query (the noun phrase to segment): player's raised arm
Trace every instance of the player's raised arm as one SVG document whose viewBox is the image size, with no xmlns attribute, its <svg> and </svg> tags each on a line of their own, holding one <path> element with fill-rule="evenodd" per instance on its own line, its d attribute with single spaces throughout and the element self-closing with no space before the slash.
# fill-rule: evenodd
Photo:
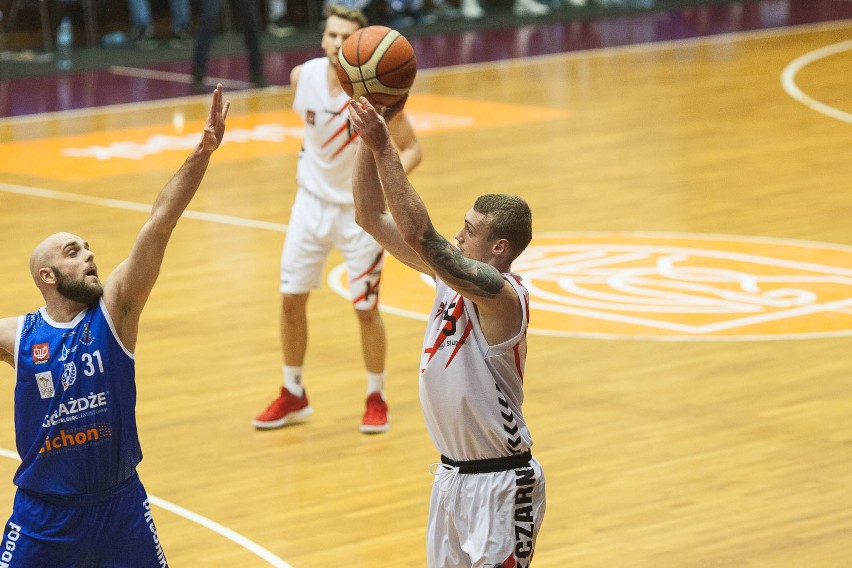
<svg viewBox="0 0 852 568">
<path fill-rule="evenodd" d="M 7 318 L 0 318 L 0 360 L 5 362 L 14 367 L 14 357 L 15 335 L 17 327 L 17 317 L 11 317 Z"/>
<path fill-rule="evenodd" d="M 400 261 L 418 271 L 434 276 L 433 271 L 405 241 L 397 228 L 393 218 L 386 210 L 385 199 L 371 150 L 363 144 L 359 144 L 353 171 L 353 192 L 356 214 L 356 222 L 391 254 Z"/>
<path fill-rule="evenodd" d="M 126 347 L 132 351 L 135 347 L 139 317 L 158 276 L 168 241 L 178 221 L 196 192 L 207 169 L 211 154 L 220 146 L 225 130 L 225 121 L 230 103 L 223 100 L 221 83 L 213 92 L 209 114 L 199 143 L 181 167 L 155 198 L 150 216 L 141 229 L 127 259 L 114 270 L 104 286 L 104 300 L 111 314 L 119 336 Z"/>
<path fill-rule="evenodd" d="M 405 240 L 414 250 L 419 252 L 419 237 L 430 230 L 434 230 L 426 208 L 419 196 L 410 185 L 396 149 L 393 144 L 388 127 L 384 119 L 365 97 L 361 97 L 359 101 L 353 101 L 349 106 L 350 120 L 364 143 L 372 151 L 379 177 L 393 217 L 400 233 Z"/>
<path fill-rule="evenodd" d="M 391 138 L 399 154 L 400 160 L 406 174 L 410 174 L 422 161 L 422 149 L 412 125 L 407 115 L 402 110 L 399 113 L 386 119 L 388 126 Z"/>
<path fill-rule="evenodd" d="M 364 144 L 371 149 L 387 202 L 401 237 L 432 270 L 426 273 L 436 274 L 461 294 L 480 300 L 488 301 L 497 298 L 503 290 L 504 281 L 499 271 L 489 264 L 468 258 L 434 228 L 425 205 L 408 180 L 390 137 L 384 117 L 363 97 L 350 105 L 350 117 Z"/>
</svg>

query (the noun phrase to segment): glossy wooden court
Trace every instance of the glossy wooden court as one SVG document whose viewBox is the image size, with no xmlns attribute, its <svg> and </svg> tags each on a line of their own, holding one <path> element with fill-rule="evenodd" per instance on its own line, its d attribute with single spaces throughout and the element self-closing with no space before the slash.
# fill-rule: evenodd
<svg viewBox="0 0 852 568">
<path fill-rule="evenodd" d="M 524 409 L 547 480 L 548 505 L 535 556 L 537 568 L 690 567 L 840 568 L 852 565 L 852 328 L 852 223 L 852 98 L 852 21 L 424 71 L 408 104 L 424 146 L 425 162 L 411 177 L 443 234 L 453 236 L 477 194 L 508 191 L 526 196 L 534 211 L 534 256 L 522 257 L 541 300 L 532 314 Z M 143 320 L 137 356 L 142 479 L 153 498 L 155 518 L 171 567 L 423 567 L 430 464 L 438 460 L 419 412 L 416 369 L 429 288 L 391 262 L 383 286 L 389 344 L 387 389 L 393 427 L 386 435 L 366 436 L 357 431 L 366 393 L 354 315 L 338 290 L 340 256 L 331 257 L 328 282 L 309 301 L 311 331 L 305 382 L 315 413 L 307 423 L 269 432 L 254 431 L 249 421 L 268 404 L 280 385 L 278 259 L 293 196 L 300 121 L 290 110 L 291 91 L 274 89 L 233 94 L 226 143 L 215 155 L 202 188 L 176 232 Z M 65 229 L 88 239 L 104 274 L 125 256 L 153 198 L 197 140 L 208 98 L 194 98 L 4 121 L 1 126 L 0 232 L 3 236 L 0 294 L 3 316 L 24 313 L 42 304 L 26 270 L 30 251 L 46 234 Z M 14 454 L 11 387 L 0 391 L 0 447 Z M 0 515 L 11 511 L 15 455 L 0 461 Z M 726 327 L 729 313 L 767 315 Z M 9 387 L 15 375 L 5 366 L 0 373 Z"/>
</svg>

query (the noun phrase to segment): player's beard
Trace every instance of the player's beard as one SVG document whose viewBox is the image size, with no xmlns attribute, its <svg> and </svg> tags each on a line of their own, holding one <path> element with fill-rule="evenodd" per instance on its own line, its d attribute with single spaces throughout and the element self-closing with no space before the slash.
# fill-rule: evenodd
<svg viewBox="0 0 852 568">
<path fill-rule="evenodd" d="M 87 283 L 85 279 L 79 280 L 74 280 L 62 273 L 57 269 L 52 267 L 56 281 L 56 289 L 61 295 L 70 300 L 78 302 L 90 307 L 95 306 L 103 295 L 103 289 L 100 282 L 94 283 Z"/>
</svg>

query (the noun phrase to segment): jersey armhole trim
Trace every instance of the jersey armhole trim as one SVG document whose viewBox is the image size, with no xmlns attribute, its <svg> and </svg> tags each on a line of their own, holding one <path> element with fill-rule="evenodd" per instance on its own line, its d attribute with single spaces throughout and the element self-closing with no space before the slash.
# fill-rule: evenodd
<svg viewBox="0 0 852 568">
<path fill-rule="evenodd" d="M 507 351 L 514 348 L 523 340 L 528 328 L 528 313 L 525 305 L 524 294 L 518 289 L 520 285 L 517 285 L 508 278 L 514 273 L 503 273 L 502 275 L 507 284 L 512 287 L 517 296 L 521 313 L 521 326 L 518 332 L 512 337 L 498 344 L 490 344 L 485 340 L 484 335 L 480 337 L 486 346 L 485 357 L 487 358 Z M 477 323 L 479 323 L 479 316 L 476 312 Z M 481 326 L 478 331 L 481 335 Z"/>
<path fill-rule="evenodd" d="M 18 357 L 20 349 L 20 344 L 23 327 L 25 316 L 21 315 L 22 316 L 18 316 L 15 335 L 14 348 L 13 361 L 14 367 L 17 373 L 18 365 Z"/>
<path fill-rule="evenodd" d="M 127 349 L 120 339 L 115 328 L 110 314 L 102 297 L 99 301 L 99 303 L 105 319 L 111 331 L 114 338 L 118 344 L 129 358 L 135 360 L 134 354 Z"/>
</svg>

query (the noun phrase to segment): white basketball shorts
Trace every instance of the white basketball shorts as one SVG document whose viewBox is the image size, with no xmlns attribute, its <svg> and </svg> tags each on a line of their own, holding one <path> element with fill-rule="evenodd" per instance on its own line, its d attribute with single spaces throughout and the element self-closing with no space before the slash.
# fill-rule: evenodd
<svg viewBox="0 0 852 568">
<path fill-rule="evenodd" d="M 460 474 L 457 468 L 442 464 L 432 465 L 435 478 L 432 488 L 427 529 L 427 568 L 468 567 L 475 568 L 530 567 L 536 540 L 545 511 L 545 483 L 542 468 L 534 456 L 527 467 L 515 470 L 486 473 Z"/>
<path fill-rule="evenodd" d="M 299 188 L 291 212 L 290 220 L 282 249 L 280 275 L 280 292 L 287 294 L 303 294 L 320 287 L 324 265 L 333 247 L 337 248 L 343 255 L 349 276 L 350 297 L 356 310 L 369 310 L 377 307 L 379 287 L 383 265 L 383 248 L 355 222 L 354 205 L 330 203 L 320 199 L 303 188 Z"/>
</svg>

